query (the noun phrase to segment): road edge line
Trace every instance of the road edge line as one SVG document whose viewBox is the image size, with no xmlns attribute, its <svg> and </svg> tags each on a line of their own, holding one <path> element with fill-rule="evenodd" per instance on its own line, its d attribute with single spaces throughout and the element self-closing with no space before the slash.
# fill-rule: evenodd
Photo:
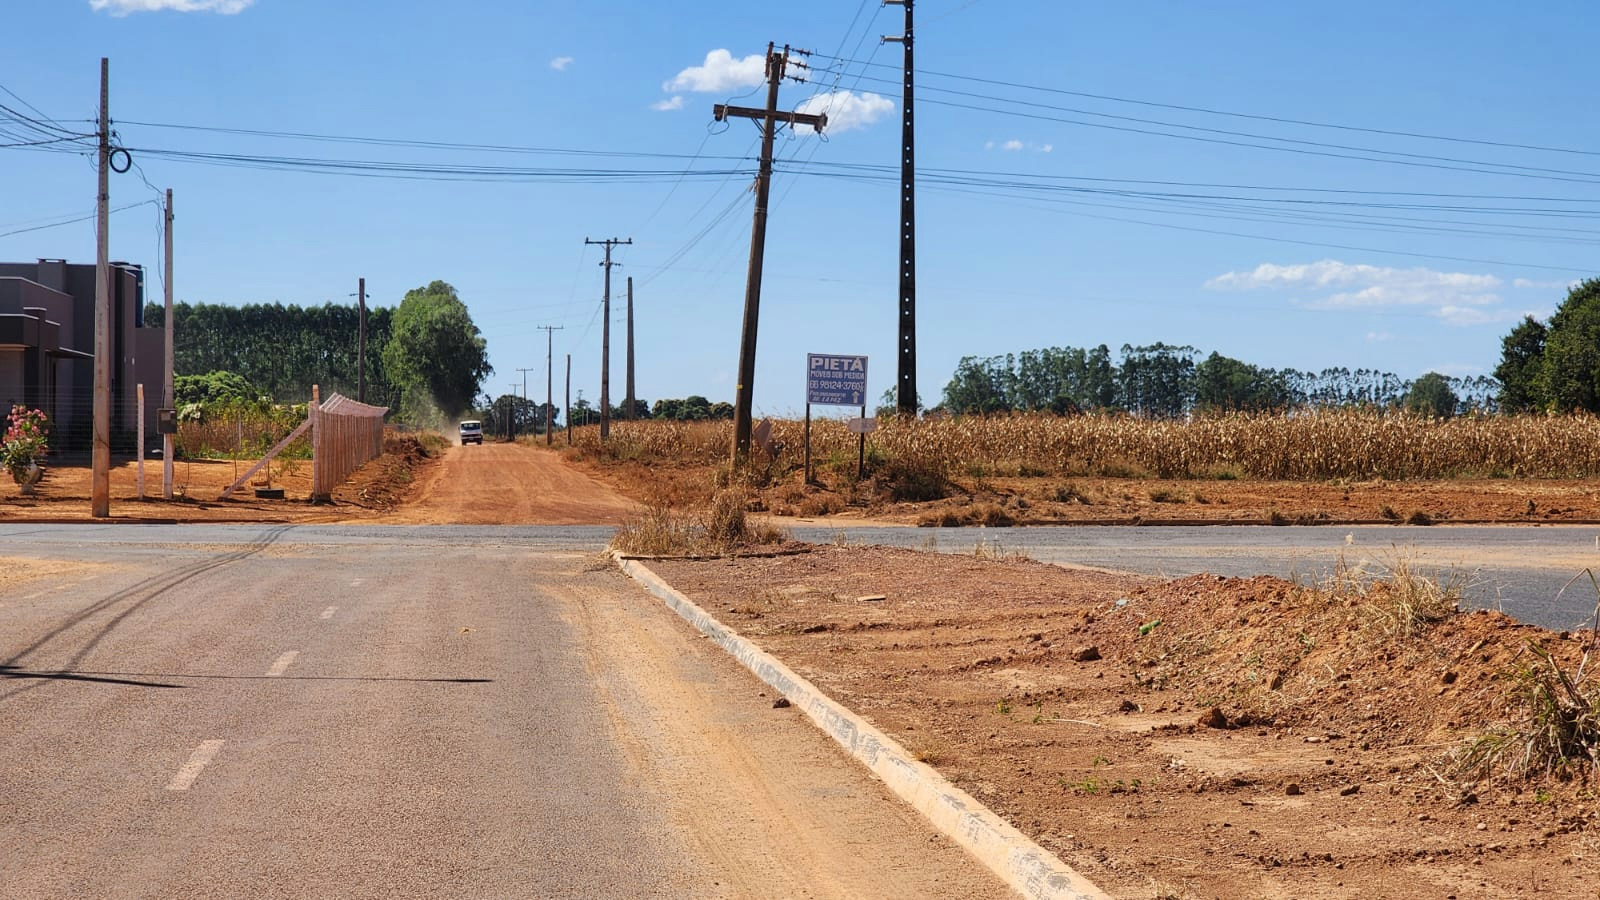
<svg viewBox="0 0 1600 900">
<path fill-rule="evenodd" d="M 803 712 L 821 729 L 942 832 L 1024 896 L 1041 900 L 1102 900 L 1109 895 L 925 763 L 920 762 L 890 737 L 834 700 L 777 659 L 727 627 L 639 561 L 612 554 L 623 571 Z"/>
</svg>

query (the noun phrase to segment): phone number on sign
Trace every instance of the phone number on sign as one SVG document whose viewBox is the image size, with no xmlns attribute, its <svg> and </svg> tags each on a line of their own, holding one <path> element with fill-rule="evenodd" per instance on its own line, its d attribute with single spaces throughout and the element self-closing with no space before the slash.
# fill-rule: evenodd
<svg viewBox="0 0 1600 900">
<path fill-rule="evenodd" d="M 864 383 L 860 381 L 820 380 L 813 380 L 810 384 L 811 391 L 861 391 L 864 387 Z"/>
</svg>

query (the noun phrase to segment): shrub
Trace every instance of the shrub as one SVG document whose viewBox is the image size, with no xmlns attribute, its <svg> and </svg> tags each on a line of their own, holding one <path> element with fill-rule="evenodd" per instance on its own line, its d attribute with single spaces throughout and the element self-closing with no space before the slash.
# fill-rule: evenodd
<svg viewBox="0 0 1600 900">
<path fill-rule="evenodd" d="M 48 418 L 41 410 L 28 408 L 19 404 L 12 407 L 8 416 L 6 430 L 0 448 L 0 461 L 16 483 L 22 483 L 31 467 L 43 461 L 48 451 Z"/>
</svg>

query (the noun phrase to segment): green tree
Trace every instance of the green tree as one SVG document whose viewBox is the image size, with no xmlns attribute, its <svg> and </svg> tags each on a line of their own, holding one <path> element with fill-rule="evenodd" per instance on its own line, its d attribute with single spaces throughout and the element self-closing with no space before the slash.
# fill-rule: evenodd
<svg viewBox="0 0 1600 900">
<path fill-rule="evenodd" d="M 711 418 L 712 405 L 708 399 L 699 395 L 690 395 L 682 400 L 679 405 L 677 419 L 687 421 L 697 421 Z"/>
<path fill-rule="evenodd" d="M 1440 418 L 1449 418 L 1455 414 L 1459 403 L 1459 399 L 1447 377 L 1436 372 L 1429 372 L 1418 378 L 1411 386 L 1404 399 L 1403 404 L 1408 411 Z"/>
<path fill-rule="evenodd" d="M 219 370 L 200 375 L 177 375 L 174 379 L 174 401 L 180 407 L 189 404 L 218 404 L 255 403 L 261 399 L 261 392 L 240 374 Z"/>
<path fill-rule="evenodd" d="M 874 415 L 880 418 L 898 417 L 899 413 L 898 404 L 898 385 L 892 385 L 880 395 L 879 405 L 874 409 Z M 919 392 L 916 403 L 916 408 L 920 413 L 924 408 Z"/>
<path fill-rule="evenodd" d="M 944 406 L 957 414 L 981 414 L 1005 411 L 1012 409 L 1006 393 L 1009 372 L 1002 357 L 983 359 L 976 357 L 965 357 L 960 360 L 950 381 L 944 389 Z"/>
<path fill-rule="evenodd" d="M 221 370 L 236 373 L 265 395 L 280 401 L 308 400 L 312 384 L 320 386 L 324 397 L 338 391 L 355 398 L 359 379 L 358 343 L 359 313 L 353 306 L 302 307 L 277 303 L 239 306 L 174 303 L 174 365 L 178 375 L 198 375 Z M 383 372 L 382 351 L 389 341 L 392 308 L 369 308 L 366 361 L 367 401 L 376 405 L 394 405 L 395 399 Z M 161 305 L 148 304 L 145 321 L 157 328 L 165 324 L 165 314 Z"/>
<path fill-rule="evenodd" d="M 1194 369 L 1196 407 L 1210 411 L 1260 411 L 1288 408 L 1291 392 L 1285 376 L 1272 370 L 1261 368 L 1214 352 Z"/>
<path fill-rule="evenodd" d="M 1586 280 L 1571 288 L 1566 299 L 1550 319 L 1535 382 L 1536 398 L 1540 406 L 1562 412 L 1583 411 L 1600 412 L 1600 278 Z"/>
<path fill-rule="evenodd" d="M 1528 315 L 1502 340 L 1502 358 L 1493 375 L 1500 383 L 1498 401 L 1502 409 L 1508 412 L 1523 412 L 1536 410 L 1542 405 L 1538 385 L 1548 331 L 1546 326 Z"/>
<path fill-rule="evenodd" d="M 632 419 L 648 419 L 652 417 L 651 404 L 643 399 L 635 398 L 634 403 L 634 413 Z M 628 418 L 626 398 L 622 402 L 612 405 L 611 416 L 614 421 L 624 420 Z"/>
<path fill-rule="evenodd" d="M 1125 345 L 1121 348 L 1122 360 L 1120 371 L 1123 404 L 1128 410 L 1147 417 L 1170 418 L 1182 415 L 1194 400 L 1195 384 L 1195 357 L 1199 352 L 1191 346 L 1173 346 L 1158 342 L 1152 345 L 1137 347 Z"/>
<path fill-rule="evenodd" d="M 400 409 L 407 418 L 420 421 L 452 420 L 471 405 L 486 377 L 494 371 L 488 362 L 485 341 L 453 286 L 436 280 L 425 287 L 408 291 L 392 317 L 391 336 L 383 352 L 383 363 L 390 382 L 401 390 Z"/>
</svg>

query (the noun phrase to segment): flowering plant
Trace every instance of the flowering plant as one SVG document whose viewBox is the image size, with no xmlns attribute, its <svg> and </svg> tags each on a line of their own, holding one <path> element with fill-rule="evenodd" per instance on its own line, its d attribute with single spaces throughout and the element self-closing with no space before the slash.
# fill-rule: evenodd
<svg viewBox="0 0 1600 900">
<path fill-rule="evenodd" d="M 0 445 L 0 462 L 11 475 L 14 481 L 20 484 L 26 479 L 31 468 L 43 460 L 48 451 L 47 440 L 48 417 L 40 410 L 28 408 L 20 404 L 13 406 L 7 419 L 7 427 Z"/>
</svg>

